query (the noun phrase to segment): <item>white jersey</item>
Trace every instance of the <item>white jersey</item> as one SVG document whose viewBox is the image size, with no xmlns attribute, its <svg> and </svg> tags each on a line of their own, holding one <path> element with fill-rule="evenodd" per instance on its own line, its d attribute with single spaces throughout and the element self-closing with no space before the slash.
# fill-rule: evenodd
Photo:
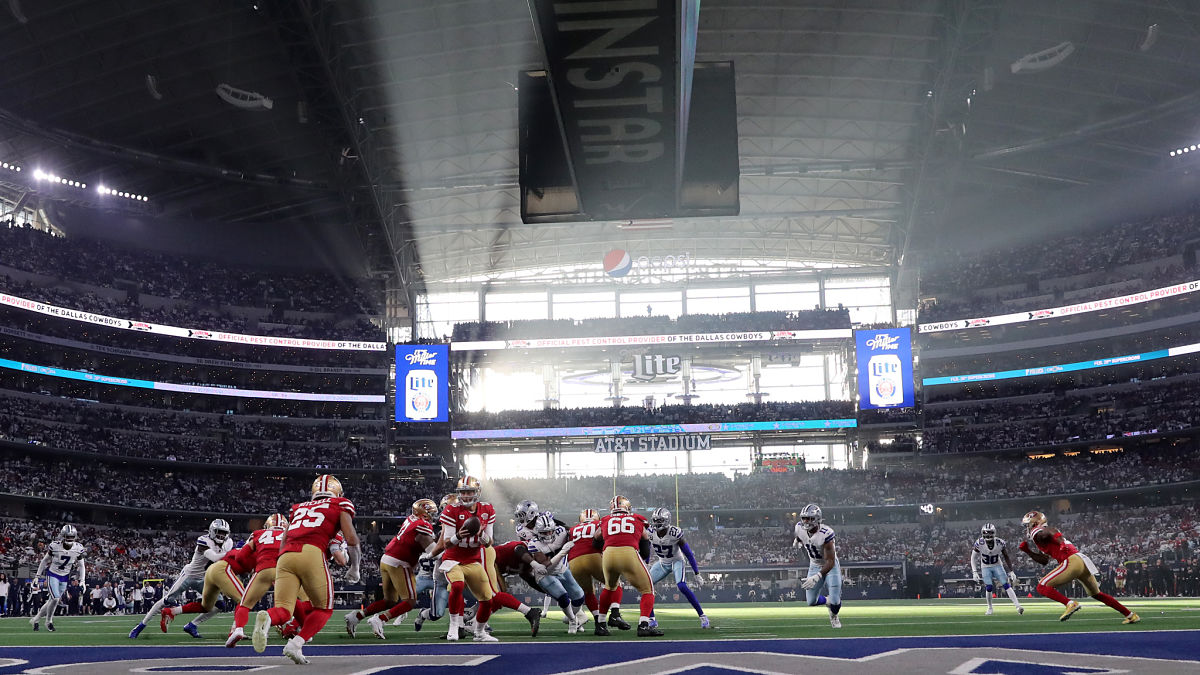
<svg viewBox="0 0 1200 675">
<path fill-rule="evenodd" d="M 519 540 L 526 542 L 536 541 L 537 537 L 536 534 L 532 529 L 520 524 L 516 524 L 515 529 L 516 534 Z"/>
<path fill-rule="evenodd" d="M 1003 567 L 1002 558 L 1002 552 L 1006 545 L 1004 540 L 998 537 L 989 545 L 982 536 L 975 543 L 973 547 L 973 552 L 979 555 L 980 560 L 983 567 Z"/>
<path fill-rule="evenodd" d="M 211 551 L 218 560 L 233 548 L 233 540 L 228 536 L 222 544 L 217 544 L 209 535 L 205 534 L 197 537 L 192 559 L 179 573 L 180 578 L 203 578 L 208 566 L 215 562 L 204 554 Z"/>
<path fill-rule="evenodd" d="M 650 542 L 655 555 L 661 560 L 667 563 L 672 563 L 677 560 L 685 560 L 680 545 L 683 540 L 683 530 L 676 526 L 669 526 L 664 535 L 659 536 L 658 531 L 652 527 L 648 528 Z"/>
<path fill-rule="evenodd" d="M 48 560 L 46 571 L 50 574 L 63 578 L 69 577 L 76 564 L 81 562 L 84 556 L 84 547 L 77 540 L 69 549 L 64 546 L 61 541 L 53 541 L 48 545 L 46 556 Z"/>
<path fill-rule="evenodd" d="M 802 522 L 795 525 L 794 534 L 808 554 L 811 563 L 824 562 L 824 544 L 834 540 L 835 534 L 831 528 L 823 524 L 810 535 Z M 834 565 L 839 564 L 835 554 Z"/>
</svg>

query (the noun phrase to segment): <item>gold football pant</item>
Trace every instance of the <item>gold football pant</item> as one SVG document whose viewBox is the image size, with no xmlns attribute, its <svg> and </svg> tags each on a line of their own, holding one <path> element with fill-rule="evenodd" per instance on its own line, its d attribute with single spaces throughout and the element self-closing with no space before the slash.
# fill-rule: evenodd
<svg viewBox="0 0 1200 675">
<path fill-rule="evenodd" d="M 315 609 L 331 609 L 333 605 L 333 586 L 324 552 L 315 545 L 305 544 L 300 552 L 286 552 L 279 557 L 276 569 L 275 588 L 275 606 L 284 608 L 293 613 L 300 591 L 306 591 Z"/>
<path fill-rule="evenodd" d="M 411 570 L 402 566 L 393 566 L 381 562 L 380 567 L 384 599 L 394 604 L 400 601 L 415 602 L 416 597 L 415 578 Z"/>
<path fill-rule="evenodd" d="M 493 596 L 491 583 L 482 563 L 478 562 L 459 563 L 445 572 L 448 583 L 463 582 L 469 588 L 476 599 L 481 602 L 490 600 Z"/>
<path fill-rule="evenodd" d="M 1099 585 L 1083 559 L 1077 554 L 1072 554 L 1052 571 L 1041 579 L 1039 584 L 1056 588 L 1060 586 L 1069 585 L 1071 581 L 1079 581 L 1089 596 L 1094 596 L 1100 592 Z"/>
<path fill-rule="evenodd" d="M 201 603 L 206 611 L 211 611 L 215 606 L 219 594 L 224 594 L 225 596 L 240 602 L 244 594 L 244 588 L 239 578 L 229 569 L 227 561 L 221 560 L 210 565 L 205 574 Z"/>
<path fill-rule="evenodd" d="M 627 546 L 606 547 L 602 554 L 602 559 L 604 582 L 604 587 L 611 591 L 620 587 L 620 581 L 623 577 L 641 594 L 653 594 L 653 588 L 650 574 L 635 548 Z"/>
<path fill-rule="evenodd" d="M 605 584 L 602 555 L 597 552 L 578 556 L 569 561 L 569 568 L 574 578 L 585 592 L 594 592 L 594 584 Z"/>
</svg>

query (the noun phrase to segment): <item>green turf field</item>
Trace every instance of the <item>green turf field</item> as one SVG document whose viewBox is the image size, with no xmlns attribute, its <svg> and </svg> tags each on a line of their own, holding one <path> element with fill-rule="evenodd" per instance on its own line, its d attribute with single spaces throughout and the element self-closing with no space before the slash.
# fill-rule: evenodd
<svg viewBox="0 0 1200 675">
<path fill-rule="evenodd" d="M 671 639 L 921 636 L 926 635 L 1059 632 L 1066 631 L 1200 629 L 1200 598 L 1174 599 L 1138 599 L 1125 602 L 1144 619 L 1138 625 L 1122 626 L 1119 614 L 1091 599 L 1082 599 L 1083 609 L 1066 622 L 1057 621 L 1062 606 L 1046 600 L 1025 599 L 1026 613 L 1019 617 L 1008 601 L 996 602 L 996 615 L 985 617 L 983 600 L 931 600 L 846 602 L 841 613 L 844 627 L 840 630 L 830 628 L 825 608 L 763 603 L 715 605 L 706 608 L 714 629 L 702 631 L 693 610 L 685 605 L 664 605 L 658 613 L 660 625 Z M 26 619 L 0 618 L 0 646 L 79 646 L 130 645 L 127 634 L 139 617 L 60 617 L 56 622 L 57 632 L 33 632 Z M 219 615 L 201 628 L 205 638 L 198 641 L 180 631 L 188 617 L 177 619 L 168 634 L 161 633 L 157 624 L 147 627 L 135 644 L 148 645 L 221 645 L 232 622 L 232 613 Z M 363 621 L 355 641 L 344 633 L 343 611 L 338 611 L 315 642 L 325 645 L 379 643 Z M 410 622 L 387 628 L 388 642 L 439 642 L 447 622 L 427 623 L 422 633 L 414 633 Z M 529 640 L 527 625 L 518 615 L 504 610 L 490 622 L 501 641 Z M 568 636 L 556 610 L 543 623 L 538 640 L 593 639 L 590 622 L 581 636 Z M 636 639 L 633 632 L 613 631 L 615 639 Z M 273 633 L 272 644 L 282 641 Z"/>
</svg>

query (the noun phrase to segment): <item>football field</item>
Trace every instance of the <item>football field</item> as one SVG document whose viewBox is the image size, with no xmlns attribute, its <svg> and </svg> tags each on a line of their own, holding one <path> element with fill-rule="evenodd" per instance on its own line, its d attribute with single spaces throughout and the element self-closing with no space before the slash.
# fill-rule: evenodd
<svg viewBox="0 0 1200 675">
<path fill-rule="evenodd" d="M 1090 599 L 1082 599 L 1083 609 L 1066 622 L 1058 621 L 1061 605 L 1038 599 L 1025 599 L 1025 615 L 1018 615 L 1009 602 L 997 603 L 995 616 L 985 616 L 982 600 L 863 601 L 846 603 L 842 611 L 843 629 L 831 629 L 825 608 L 773 603 L 716 605 L 706 608 L 714 628 L 701 631 L 695 613 L 685 605 L 662 606 L 658 616 L 665 638 L 636 638 L 633 631 L 616 631 L 608 639 L 592 636 L 590 622 L 582 635 L 568 636 L 557 609 L 546 619 L 536 640 L 530 637 L 527 623 L 515 613 L 503 611 L 491 621 L 500 643 L 444 642 L 445 620 L 427 624 L 422 632 L 414 632 L 410 622 L 387 626 L 387 641 L 375 639 L 364 621 L 355 639 L 346 635 L 340 610 L 306 650 L 321 667 L 314 672 L 390 672 L 401 661 L 415 660 L 400 674 L 422 665 L 422 672 L 499 672 L 508 658 L 522 663 L 521 672 L 593 672 L 572 667 L 576 662 L 621 664 L 619 672 L 690 672 L 694 669 L 643 667 L 667 656 L 707 659 L 694 672 L 812 672 L 795 659 L 821 659 L 821 673 L 841 672 L 834 665 L 845 659 L 872 659 L 883 653 L 893 654 L 885 671 L 877 671 L 880 662 L 850 660 L 851 672 L 936 672 L 929 659 L 958 659 L 939 672 L 983 673 L 1060 672 L 1020 654 L 1068 653 L 1077 672 L 1117 672 L 1109 663 L 1093 659 L 1124 659 L 1122 672 L 1176 672 L 1164 664 L 1187 666 L 1180 672 L 1200 672 L 1200 599 L 1131 599 L 1126 604 L 1143 618 L 1139 624 L 1122 626 L 1119 614 Z M 126 636 L 139 617 L 59 617 L 55 632 L 33 632 L 26 619 L 0 618 L 0 675 L 53 666 L 55 673 L 224 672 L 249 669 L 251 663 L 291 669 L 293 665 L 278 655 L 283 641 L 273 632 L 266 656 L 257 656 L 246 642 L 232 651 L 221 646 L 233 616 L 226 612 L 201 627 L 204 639 L 195 639 L 180 631 L 187 618 L 177 619 L 165 635 L 153 624 L 135 641 Z M 1036 663 L 1040 671 L 984 666 L 983 670 L 964 669 L 960 661 L 981 653 L 1007 658 L 1013 663 Z M 765 659 L 794 659 L 774 667 Z M 734 659 L 730 664 L 713 665 L 713 658 Z M 537 657 L 540 666 L 531 670 L 526 659 Z M 918 661 L 906 667 L 901 652 Z"/>
</svg>

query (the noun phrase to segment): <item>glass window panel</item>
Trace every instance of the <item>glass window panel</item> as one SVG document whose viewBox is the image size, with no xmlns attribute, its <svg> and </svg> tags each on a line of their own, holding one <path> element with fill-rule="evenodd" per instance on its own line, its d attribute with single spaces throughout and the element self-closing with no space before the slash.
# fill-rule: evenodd
<svg viewBox="0 0 1200 675">
<path fill-rule="evenodd" d="M 730 477 L 738 473 L 749 473 L 752 465 L 751 447 L 728 447 L 692 452 L 692 473 L 723 473 Z"/>
<path fill-rule="evenodd" d="M 516 478 L 546 478 L 546 452 L 523 452 L 515 451 L 491 453 L 487 456 L 487 479 L 492 480 L 498 480 Z"/>
<path fill-rule="evenodd" d="M 561 452 L 559 456 L 559 477 L 569 476 L 574 477 L 604 476 L 609 477 L 615 475 L 617 454 L 613 453 L 573 452 Z"/>
<path fill-rule="evenodd" d="M 492 293 L 485 296 L 485 317 L 487 321 L 537 320 L 543 320 L 548 318 L 547 292 L 525 292 L 523 293 Z"/>
<path fill-rule="evenodd" d="M 687 310 L 689 314 L 719 314 L 735 312 L 746 312 L 750 311 L 749 287 L 725 287 L 721 288 L 709 288 L 687 289 Z"/>
<path fill-rule="evenodd" d="M 890 288 L 890 281 L 889 277 L 879 276 L 877 277 L 834 277 L 826 279 L 824 284 L 826 289 L 863 288 Z"/>
<path fill-rule="evenodd" d="M 624 453 L 624 475 L 650 475 L 682 473 L 686 472 L 687 463 L 686 452 L 682 451 L 667 451 L 663 452 L 630 452 Z M 618 490 L 620 487 L 620 482 L 618 478 Z"/>
<path fill-rule="evenodd" d="M 552 296 L 553 306 L 553 318 L 558 319 L 572 319 L 576 320 L 594 318 L 614 318 L 616 314 L 616 292 L 605 292 L 603 293 L 557 293 Z"/>
<path fill-rule="evenodd" d="M 826 307 L 835 307 L 839 304 L 849 307 L 886 305 L 890 304 L 890 290 L 885 288 L 830 289 L 826 288 Z"/>
<path fill-rule="evenodd" d="M 815 291 L 810 293 L 772 293 L 768 294 L 756 293 L 755 298 L 755 310 L 760 311 L 790 311 L 811 310 L 820 306 L 820 293 Z"/>
<path fill-rule="evenodd" d="M 419 336 L 440 338 L 451 334 L 454 324 L 458 323 L 479 321 L 479 311 L 478 294 L 474 292 L 431 293 L 425 297 L 424 301 L 429 313 L 429 320 L 421 321 L 419 327 Z"/>
<path fill-rule="evenodd" d="M 488 367 L 483 369 L 478 383 L 471 389 L 466 402 L 466 409 L 473 412 L 481 410 L 495 411 L 512 410 L 529 410 L 542 408 L 545 394 L 545 386 L 541 372 L 532 370 L 515 370 L 510 367 L 496 369 Z M 590 405 L 602 405 L 597 402 Z"/>
<path fill-rule="evenodd" d="M 620 313 L 622 317 L 645 316 L 648 312 L 655 316 L 667 316 L 671 318 L 677 318 L 682 312 L 682 295 L 680 291 L 658 291 L 654 292 L 620 292 Z"/>
</svg>

